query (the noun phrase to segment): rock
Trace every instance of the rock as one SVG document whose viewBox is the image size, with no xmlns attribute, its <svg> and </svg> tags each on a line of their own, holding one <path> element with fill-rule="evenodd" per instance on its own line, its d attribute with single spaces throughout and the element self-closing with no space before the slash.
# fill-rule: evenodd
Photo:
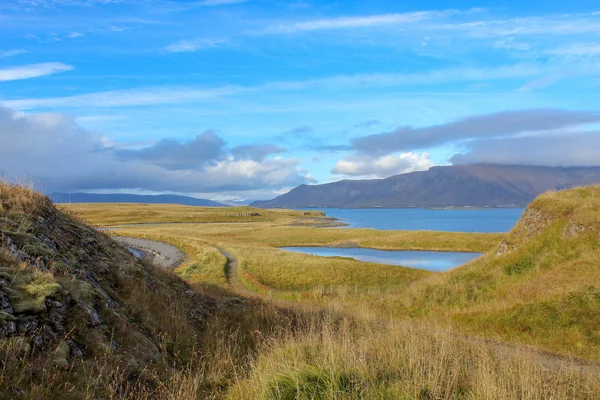
<svg viewBox="0 0 600 400">
<path fill-rule="evenodd" d="M 46 301 L 46 306 L 48 311 L 46 318 L 51 325 L 57 333 L 64 333 L 65 329 L 64 324 L 69 308 L 65 302 L 54 300 L 48 298 Z"/>
<path fill-rule="evenodd" d="M 68 344 L 69 348 L 69 354 L 71 358 L 82 358 L 83 354 L 82 350 L 78 347 L 76 343 L 71 340 L 67 340 L 66 343 Z"/>
<path fill-rule="evenodd" d="M 43 345 L 44 341 L 41 335 L 35 335 L 32 339 L 32 345 L 35 347 L 40 347 Z"/>
<path fill-rule="evenodd" d="M 23 334 L 32 333 L 38 329 L 39 323 L 39 317 L 32 315 L 26 315 L 19 318 L 18 323 L 18 330 L 19 334 Z"/>
<path fill-rule="evenodd" d="M 15 322 L 16 321 L 6 321 L 0 328 L 0 336 L 6 336 L 6 337 L 10 336 L 14 336 L 17 332 L 17 326 Z"/>
<path fill-rule="evenodd" d="M 9 314 L 13 314 L 13 309 L 10 300 L 8 296 L 4 291 L 0 290 L 0 310 L 5 312 Z"/>
<path fill-rule="evenodd" d="M 88 321 L 90 326 L 93 327 L 98 327 L 104 324 L 102 319 L 99 315 L 94 308 L 85 303 L 85 302 L 82 301 L 78 303 L 80 307 L 84 309 L 88 315 L 89 316 Z"/>
<path fill-rule="evenodd" d="M 499 256 L 510 253 L 516 250 L 516 246 L 504 240 L 503 240 L 500 245 L 496 253 L 496 256 Z"/>
<path fill-rule="evenodd" d="M 564 228 L 562 233 L 562 237 L 565 238 L 575 238 L 580 236 L 585 233 L 587 230 L 586 226 L 575 224 L 570 221 Z"/>
</svg>

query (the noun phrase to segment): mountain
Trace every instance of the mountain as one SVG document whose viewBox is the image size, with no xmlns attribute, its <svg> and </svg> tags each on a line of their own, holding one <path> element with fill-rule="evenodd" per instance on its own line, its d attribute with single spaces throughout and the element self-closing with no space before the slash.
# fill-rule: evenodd
<svg viewBox="0 0 600 400">
<path fill-rule="evenodd" d="M 272 207 L 343 207 L 347 208 L 374 207 L 520 207 L 528 205 L 538 194 L 551 190 L 600 183 L 600 167 L 556 167 L 479 164 L 435 167 L 428 170 L 397 175 L 385 179 L 365 180 L 346 180 L 320 185 L 302 185 L 272 200 L 253 202 L 252 206 L 267 208 Z"/>
<path fill-rule="evenodd" d="M 124 194 L 106 194 L 84 193 L 55 193 L 50 193 L 50 197 L 54 203 L 133 203 L 156 204 L 176 204 L 192 206 L 221 207 L 225 207 L 228 205 L 209 200 L 177 195 L 146 195 Z"/>
</svg>

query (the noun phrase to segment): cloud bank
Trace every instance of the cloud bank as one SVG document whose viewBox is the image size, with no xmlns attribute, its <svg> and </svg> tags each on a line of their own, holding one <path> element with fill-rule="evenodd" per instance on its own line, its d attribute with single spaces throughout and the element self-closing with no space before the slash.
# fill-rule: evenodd
<svg viewBox="0 0 600 400">
<path fill-rule="evenodd" d="M 247 191 L 262 189 L 277 189 L 310 182 L 310 178 L 299 167 L 300 161 L 293 158 L 267 157 L 285 150 L 273 145 L 248 145 L 229 149 L 224 140 L 212 131 L 207 131 L 188 141 L 165 139 L 147 147 L 133 150 L 126 149 L 102 135 L 82 129 L 72 118 L 59 114 L 22 115 L 5 108 L 0 108 L 0 170 L 7 178 L 33 179 L 37 188 L 45 191 L 100 190 L 136 190 L 189 193 L 205 193 Z"/>
<path fill-rule="evenodd" d="M 452 157 L 451 162 L 455 164 L 487 163 L 496 164 L 512 164 L 570 167 L 600 166 L 600 131 L 568 131 L 566 132 L 535 136 L 512 138 L 477 140 L 467 145 L 467 151 L 463 154 L 458 154 Z"/>
<path fill-rule="evenodd" d="M 468 117 L 444 124 L 426 127 L 415 128 L 410 126 L 403 126 L 392 131 L 365 136 L 354 139 L 351 144 L 351 148 L 359 153 L 380 155 L 431 147 L 462 140 L 511 136 L 528 132 L 544 131 L 561 129 L 600 122 L 600 112 L 592 111 L 572 111 L 553 109 L 532 109 L 528 110 L 508 111 Z"/>
<path fill-rule="evenodd" d="M 574 111 L 554 109 L 531 109 L 472 116 L 439 125 L 415 128 L 408 126 L 400 127 L 392 131 L 354 138 L 349 146 L 324 146 L 323 151 L 351 151 L 350 155 L 339 160 L 331 170 L 333 174 L 357 178 L 385 177 L 398 174 L 429 169 L 434 164 L 427 153 L 419 153 L 420 150 L 450 145 L 461 148 L 460 152 L 450 157 L 448 162 L 454 164 L 471 164 L 475 163 L 529 165 L 568 167 L 600 166 L 600 130 L 583 128 L 600 122 L 600 113 L 595 111 Z"/>
</svg>

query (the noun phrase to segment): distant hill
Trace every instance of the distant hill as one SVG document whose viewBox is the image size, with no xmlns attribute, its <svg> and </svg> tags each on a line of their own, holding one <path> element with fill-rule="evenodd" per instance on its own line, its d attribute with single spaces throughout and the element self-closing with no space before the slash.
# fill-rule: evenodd
<svg viewBox="0 0 600 400">
<path fill-rule="evenodd" d="M 396 175 L 385 179 L 367 180 L 346 180 L 320 185 L 302 185 L 272 200 L 253 202 L 252 206 L 267 208 L 272 207 L 344 207 L 348 208 L 375 207 L 523 207 L 530 203 L 540 193 L 555 189 L 565 189 L 578 186 L 600 183 L 600 167 L 580 167 L 574 168 L 478 164 L 453 166 L 433 167 L 427 171 Z"/>
<path fill-rule="evenodd" d="M 176 204 L 192 206 L 223 207 L 227 207 L 227 205 L 209 200 L 177 195 L 146 195 L 124 194 L 106 194 L 84 193 L 53 193 L 49 195 L 54 203 L 133 203 L 156 204 Z"/>
</svg>

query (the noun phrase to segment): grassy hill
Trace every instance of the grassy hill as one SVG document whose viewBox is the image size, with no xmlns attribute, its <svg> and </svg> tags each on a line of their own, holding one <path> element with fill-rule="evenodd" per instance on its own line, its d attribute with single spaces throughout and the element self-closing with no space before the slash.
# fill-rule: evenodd
<svg viewBox="0 0 600 400">
<path fill-rule="evenodd" d="M 419 282 L 403 298 L 404 305 L 412 315 L 445 314 L 471 331 L 511 340 L 540 346 L 563 353 L 598 360 L 600 355 L 600 185 L 559 192 L 549 192 L 537 198 L 526 210 L 519 222 L 498 246 L 481 258 L 465 266 Z"/>
</svg>

